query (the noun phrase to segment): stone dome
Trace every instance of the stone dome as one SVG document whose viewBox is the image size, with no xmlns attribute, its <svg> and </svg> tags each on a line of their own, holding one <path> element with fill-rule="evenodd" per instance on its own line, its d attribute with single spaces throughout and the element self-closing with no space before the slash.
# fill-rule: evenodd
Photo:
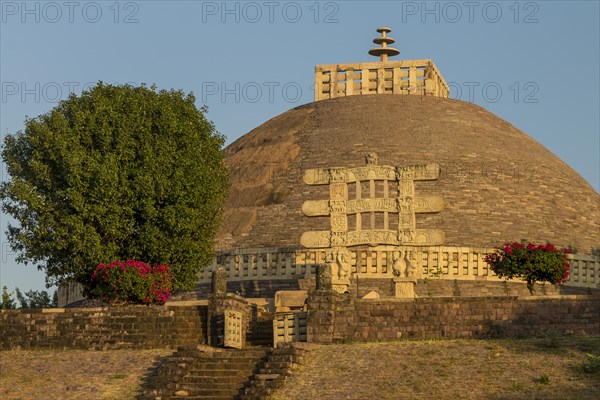
<svg viewBox="0 0 600 400">
<path fill-rule="evenodd" d="M 437 97 L 394 95 L 367 95 L 342 97 L 310 103 L 290 110 L 266 122 L 228 146 L 225 151 L 231 175 L 231 189 L 225 208 L 224 221 L 217 237 L 217 250 L 261 248 L 302 248 L 300 240 L 304 232 L 330 229 L 329 217 L 308 217 L 301 211 L 304 201 L 329 199 L 329 187 L 307 185 L 302 178 L 307 169 L 364 166 L 366 154 L 376 153 L 379 165 L 394 166 L 435 163 L 440 166 L 439 179 L 415 182 L 415 195 L 441 197 L 446 205 L 439 213 L 416 214 L 417 229 L 434 229 L 445 231 L 445 246 L 494 247 L 506 241 L 551 242 L 560 246 L 568 246 L 580 253 L 590 254 L 600 248 L 600 196 L 581 176 L 542 145 L 510 124 L 482 108 L 471 103 Z"/>
</svg>

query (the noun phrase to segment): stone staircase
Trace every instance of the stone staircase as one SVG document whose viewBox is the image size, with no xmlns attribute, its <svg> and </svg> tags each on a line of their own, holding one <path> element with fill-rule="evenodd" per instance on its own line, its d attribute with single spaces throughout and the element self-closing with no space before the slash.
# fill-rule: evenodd
<svg viewBox="0 0 600 400">
<path fill-rule="evenodd" d="M 257 366 L 266 360 L 272 349 L 255 347 L 255 348 L 219 350 L 208 349 L 202 350 L 190 348 L 180 348 L 160 365 L 149 375 L 144 390 L 137 400 L 229 400 L 237 398 L 243 393 L 247 384 L 258 371 Z"/>
<path fill-rule="evenodd" d="M 136 398 L 139 400 L 265 400 L 276 389 L 282 386 L 311 348 L 311 344 L 301 343 L 280 344 L 276 349 L 258 347 L 243 349 L 181 348 L 155 368 L 149 375 L 142 394 Z"/>
<path fill-rule="evenodd" d="M 243 394 L 239 396 L 239 400 L 263 400 L 268 399 L 270 394 L 276 389 L 282 386 L 298 365 L 303 363 L 304 358 L 311 349 L 312 345 L 305 343 L 282 343 L 268 355 L 266 361 L 262 362 L 257 372 L 248 383 Z"/>
<path fill-rule="evenodd" d="M 253 316 L 248 328 L 244 349 L 219 349 L 206 346 L 190 347 L 181 347 L 174 353 L 157 364 L 147 376 L 143 391 L 136 399 L 140 400 L 264 400 L 276 388 L 282 385 L 302 358 L 308 347 L 307 343 L 281 344 L 273 350 L 273 314 L 263 309 L 255 309 Z"/>
<path fill-rule="evenodd" d="M 247 333 L 246 342 L 247 346 L 264 346 L 273 347 L 273 317 L 272 313 L 262 312 L 257 317 L 257 318 L 250 322 L 249 329 Z"/>
</svg>

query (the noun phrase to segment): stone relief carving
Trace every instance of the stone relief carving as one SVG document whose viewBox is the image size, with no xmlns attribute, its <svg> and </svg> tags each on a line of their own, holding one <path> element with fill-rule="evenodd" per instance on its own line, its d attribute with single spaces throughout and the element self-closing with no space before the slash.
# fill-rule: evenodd
<svg viewBox="0 0 600 400">
<path fill-rule="evenodd" d="M 325 260 L 331 267 L 333 290 L 339 293 L 343 293 L 347 292 L 349 287 L 352 264 L 352 254 L 346 247 L 337 247 L 339 248 L 334 248 L 327 251 Z"/>
<path fill-rule="evenodd" d="M 330 201 L 326 200 L 314 200 L 305 201 L 302 206 L 302 211 L 305 216 L 326 216 L 334 213 L 353 214 L 365 212 L 385 212 L 396 213 L 400 211 L 406 213 L 414 212 L 417 213 L 429 213 L 441 211 L 444 207 L 444 202 L 441 197 L 433 196 L 425 197 L 382 198 L 371 198 L 355 200 L 334 200 Z"/>
<path fill-rule="evenodd" d="M 432 163 L 430 164 L 424 164 L 412 165 L 398 166 L 396 167 L 397 175 L 397 180 L 433 180 L 439 177 L 440 168 L 438 164 Z"/>
<path fill-rule="evenodd" d="M 338 248 L 330 253 L 330 258 L 333 269 L 332 269 L 334 277 L 340 280 L 346 280 L 350 278 L 351 264 L 351 252 L 346 248 Z"/>
<path fill-rule="evenodd" d="M 324 216 L 329 215 L 330 211 L 330 202 L 326 200 L 318 200 L 316 201 L 305 201 L 302 205 L 302 211 L 304 215 L 309 216 Z"/>
<path fill-rule="evenodd" d="M 344 184 L 347 180 L 347 172 L 345 168 L 330 168 L 329 172 L 330 176 L 330 180 L 332 183 L 335 182 L 344 182 Z"/>
<path fill-rule="evenodd" d="M 336 232 L 332 231 L 331 234 L 331 238 L 330 245 L 333 246 L 342 246 L 346 244 L 346 232 Z"/>
<path fill-rule="evenodd" d="M 398 239 L 400 243 L 413 243 L 416 237 L 416 233 L 415 230 L 401 230 L 398 235 Z"/>
<path fill-rule="evenodd" d="M 396 175 L 394 167 L 371 165 L 364 167 L 350 168 L 348 174 L 348 182 L 352 182 L 370 180 L 396 180 Z"/>
<path fill-rule="evenodd" d="M 346 231 L 347 229 L 347 216 L 345 215 L 336 215 L 331 217 L 331 224 L 332 230 L 339 231 Z"/>
<path fill-rule="evenodd" d="M 413 250 L 407 250 L 402 249 L 393 252 L 392 257 L 393 264 L 392 265 L 392 269 L 394 276 L 402 278 L 418 279 L 420 275 L 420 266 L 418 260 L 418 252 Z"/>
<path fill-rule="evenodd" d="M 404 245 L 425 246 L 440 245 L 444 243 L 445 235 L 443 231 L 439 230 L 411 229 L 403 229 L 402 231 L 380 230 L 346 231 L 311 231 L 303 233 L 301 237 L 301 243 L 304 247 L 311 248 L 326 248 L 334 246 L 349 246 L 366 245 L 372 246 L 381 245 Z"/>
<path fill-rule="evenodd" d="M 302 234 L 300 242 L 301 242 L 301 245 L 307 248 L 323 248 L 330 247 L 331 243 L 331 231 L 310 231 Z"/>
<path fill-rule="evenodd" d="M 441 197 L 435 196 L 428 196 L 424 197 L 414 197 L 413 200 L 414 213 L 427 213 L 438 212 L 442 210 L 445 206 L 445 202 Z"/>
<path fill-rule="evenodd" d="M 398 200 L 394 198 L 376 198 L 372 199 L 371 198 L 367 199 L 353 200 L 348 200 L 346 204 L 346 214 L 354 214 L 362 212 L 398 212 Z"/>
<path fill-rule="evenodd" d="M 347 198 L 347 185 L 344 183 L 332 183 L 330 186 L 330 192 L 331 200 L 346 200 Z"/>
<path fill-rule="evenodd" d="M 369 165 L 377 165 L 378 161 L 378 157 L 376 153 L 372 152 L 373 153 L 368 153 L 365 158 L 366 164 Z"/>
<path fill-rule="evenodd" d="M 402 250 L 398 251 L 393 252 L 392 258 L 393 262 L 392 267 L 393 275 L 397 277 L 400 277 L 405 269 L 406 269 L 406 265 L 405 267 L 406 262 L 404 257 L 404 253 Z"/>
<path fill-rule="evenodd" d="M 414 251 L 407 252 L 406 259 L 407 264 L 406 265 L 406 277 L 413 279 L 417 279 L 420 278 L 421 267 L 418 258 L 419 252 L 412 250 Z"/>
<path fill-rule="evenodd" d="M 330 184 L 330 175 L 328 169 L 309 169 L 304 172 L 303 177 L 304 183 L 309 185 Z"/>
<path fill-rule="evenodd" d="M 336 201 L 332 200 L 331 202 L 330 200 L 330 213 L 346 213 L 347 206 L 347 202 L 345 201 Z"/>
</svg>

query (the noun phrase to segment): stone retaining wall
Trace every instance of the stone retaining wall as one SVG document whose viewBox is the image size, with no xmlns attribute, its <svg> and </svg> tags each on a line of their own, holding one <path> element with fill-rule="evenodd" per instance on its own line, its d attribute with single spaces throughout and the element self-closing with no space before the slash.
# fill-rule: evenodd
<svg viewBox="0 0 600 400">
<path fill-rule="evenodd" d="M 453 280 L 437 278 L 420 279 L 415 286 L 415 292 L 418 297 L 474 297 L 497 296 L 526 296 L 530 295 L 525 282 L 514 280 L 508 282 L 502 281 L 472 280 Z M 303 279 L 277 280 L 255 280 L 227 282 L 227 291 L 249 298 L 274 298 L 277 291 L 282 290 L 315 290 L 315 277 Z M 349 291 L 356 297 L 362 297 L 371 291 L 375 291 L 382 297 L 393 297 L 395 293 L 392 278 L 382 278 L 358 279 L 352 278 L 350 282 Z M 584 294 L 594 293 L 600 295 L 600 289 L 581 287 L 536 284 L 535 295 Z M 173 300 L 187 300 L 206 299 L 210 292 L 210 283 L 201 283 L 192 291 L 181 293 L 174 296 Z"/>
<path fill-rule="evenodd" d="M 454 298 L 419 298 L 414 300 L 396 299 L 355 299 L 348 295 L 313 292 L 309 297 L 308 342 L 325 342 L 352 340 L 357 341 L 385 341 L 409 338 L 453 338 L 518 337 L 552 333 L 564 335 L 597 335 L 600 331 L 600 296 L 522 296 Z"/>
<path fill-rule="evenodd" d="M 13 349 L 46 348 L 93 349 L 154 348 L 173 348 L 186 345 L 194 346 L 206 342 L 207 306 L 161 307 L 132 306 L 128 307 L 78 308 L 0 310 L 0 350 Z"/>
</svg>

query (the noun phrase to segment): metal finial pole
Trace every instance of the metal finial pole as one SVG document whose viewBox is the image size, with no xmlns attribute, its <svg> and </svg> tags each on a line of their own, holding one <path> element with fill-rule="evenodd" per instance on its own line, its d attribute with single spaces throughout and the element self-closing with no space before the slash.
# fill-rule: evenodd
<svg viewBox="0 0 600 400">
<path fill-rule="evenodd" d="M 392 38 L 387 36 L 387 33 L 391 32 L 391 29 L 386 27 L 381 27 L 376 30 L 382 35 L 379 37 L 374 39 L 373 42 L 380 45 L 380 47 L 371 49 L 368 54 L 380 57 L 380 61 L 384 62 L 388 61 L 388 56 L 394 56 L 399 55 L 400 51 L 394 48 L 388 46 L 388 44 L 392 44 L 396 41 Z"/>
</svg>

